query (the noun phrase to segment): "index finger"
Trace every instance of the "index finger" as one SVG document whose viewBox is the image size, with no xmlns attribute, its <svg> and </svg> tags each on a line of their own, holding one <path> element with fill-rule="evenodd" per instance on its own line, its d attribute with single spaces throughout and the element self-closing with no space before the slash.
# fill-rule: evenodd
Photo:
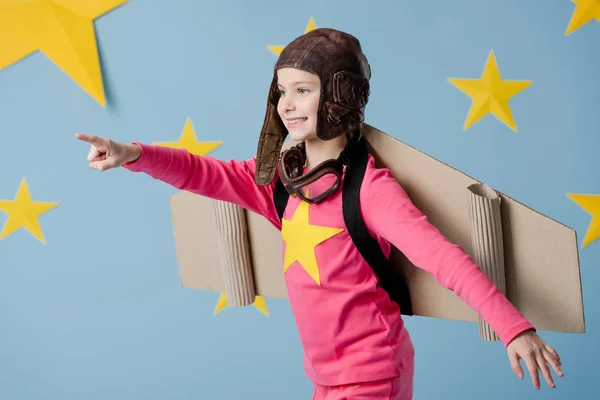
<svg viewBox="0 0 600 400">
<path fill-rule="evenodd" d="M 93 145 L 99 146 L 99 145 L 103 144 L 102 139 L 94 135 L 79 133 L 75 135 L 77 139 L 87 142 Z"/>
</svg>

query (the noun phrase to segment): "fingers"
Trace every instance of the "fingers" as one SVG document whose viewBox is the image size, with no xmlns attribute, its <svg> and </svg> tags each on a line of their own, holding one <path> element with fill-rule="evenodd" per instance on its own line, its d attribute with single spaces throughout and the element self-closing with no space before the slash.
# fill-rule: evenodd
<svg viewBox="0 0 600 400">
<path fill-rule="evenodd" d="M 105 153 L 101 153 L 96 147 L 92 145 L 88 154 L 87 159 L 89 161 L 97 161 L 101 160 L 104 155 L 105 157 Z"/>
<path fill-rule="evenodd" d="M 558 363 L 558 365 L 562 365 L 562 363 L 558 354 L 556 350 L 549 345 L 545 344 L 545 346 L 546 350 L 552 354 L 556 359 Z"/>
<path fill-rule="evenodd" d="M 544 349 L 539 351 L 533 351 L 525 357 L 523 357 L 531 377 L 535 389 L 540 390 L 540 380 L 538 370 L 541 370 L 543 377 L 551 388 L 556 388 L 556 384 L 552 376 L 550 369 L 547 364 L 549 363 L 557 374 L 562 377 L 564 374 L 561 369 L 559 363 L 559 358 L 549 351 Z"/>
<path fill-rule="evenodd" d="M 517 353 L 513 351 L 509 352 L 509 361 L 512 369 L 519 379 L 523 379 L 524 376 L 522 368 Z"/>
<path fill-rule="evenodd" d="M 115 163 L 109 155 L 109 150 L 110 140 L 93 135 L 77 133 L 76 138 L 91 144 L 91 147 L 88 154 L 87 159 L 90 162 L 89 167 L 101 171 L 103 171 L 115 167 Z"/>
<path fill-rule="evenodd" d="M 516 375 L 522 380 L 523 374 L 519 360 L 522 358 L 526 365 L 536 391 L 540 389 L 540 379 L 538 369 L 541 370 L 543 377 L 551 388 L 556 388 L 556 384 L 554 380 L 548 365 L 549 364 L 558 376 L 564 376 L 561 367 L 562 363 L 558 354 L 555 349 L 548 345 L 536 335 L 531 335 L 527 337 L 524 336 L 511 343 L 508 347 L 508 354 L 512 368 Z"/>
<path fill-rule="evenodd" d="M 532 380 L 533 386 L 534 384 L 535 389 L 539 390 L 540 388 L 540 381 L 538 371 L 538 364 L 536 359 L 533 354 L 532 352 L 525 357 L 523 357 L 527 367 Z"/>
<path fill-rule="evenodd" d="M 560 366 L 561 365 L 560 360 L 557 356 L 557 353 L 556 355 L 552 353 L 545 349 L 544 354 L 545 358 L 547 361 L 552 367 L 556 374 L 562 377 L 564 374 Z"/>
<path fill-rule="evenodd" d="M 96 161 L 100 160 L 102 155 L 107 149 L 107 140 L 103 138 L 100 138 L 94 135 L 85 134 L 77 133 L 76 138 L 91 144 L 91 147 L 87 159 L 89 161 Z"/>
<path fill-rule="evenodd" d="M 99 171 L 104 171 L 113 168 L 117 166 L 116 162 L 111 158 L 103 160 L 90 162 L 89 167 L 95 169 Z"/>
<path fill-rule="evenodd" d="M 556 385 L 552 377 L 545 358 L 544 359 L 544 354 L 540 353 L 536 356 L 536 360 L 539 367 L 546 381 L 551 388 L 555 388 L 557 386 Z"/>
<path fill-rule="evenodd" d="M 105 144 L 106 143 L 106 139 L 98 137 L 94 135 L 85 134 L 79 133 L 75 135 L 77 139 L 84 141 L 93 145 L 97 147 L 99 147 Z"/>
<path fill-rule="evenodd" d="M 106 161 L 98 161 L 94 162 L 90 162 L 89 166 L 91 167 L 89 168 L 95 169 L 99 171 L 104 171 L 111 168 L 108 164 L 108 162 Z"/>
<path fill-rule="evenodd" d="M 98 152 L 94 152 L 90 151 L 90 153 L 88 156 L 87 160 L 91 162 L 100 161 L 104 160 L 107 158 L 105 153 L 103 153 L 99 154 Z"/>
</svg>

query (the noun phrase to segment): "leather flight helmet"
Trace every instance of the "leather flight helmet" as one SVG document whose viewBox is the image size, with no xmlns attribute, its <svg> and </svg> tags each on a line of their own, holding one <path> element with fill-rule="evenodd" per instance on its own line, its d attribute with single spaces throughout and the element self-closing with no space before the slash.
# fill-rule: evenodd
<svg viewBox="0 0 600 400">
<path fill-rule="evenodd" d="M 277 104 L 279 100 L 279 92 L 277 86 L 277 70 L 284 67 L 291 67 L 316 74 L 320 79 L 321 89 L 316 131 L 317 137 L 323 140 L 330 140 L 340 135 L 359 128 L 364 119 L 364 112 L 370 92 L 369 82 L 371 75 L 370 65 L 362 50 L 359 40 L 350 34 L 337 30 L 325 28 L 319 28 L 302 35 L 286 46 L 281 53 L 274 67 L 274 73 L 268 95 L 266 115 L 259 139 L 256 160 L 255 182 L 259 185 L 268 185 L 273 183 L 282 146 L 288 133 L 277 111 Z"/>
</svg>

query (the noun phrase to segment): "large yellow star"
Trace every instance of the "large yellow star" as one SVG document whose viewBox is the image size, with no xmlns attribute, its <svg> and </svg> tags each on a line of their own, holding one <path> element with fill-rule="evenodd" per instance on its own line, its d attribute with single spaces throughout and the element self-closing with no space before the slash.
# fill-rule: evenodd
<svg viewBox="0 0 600 400">
<path fill-rule="evenodd" d="M 314 279 L 317 284 L 321 283 L 318 263 L 314 247 L 333 236 L 343 231 L 344 229 L 312 225 L 309 222 L 309 202 L 301 201 L 294 214 L 292 220 L 282 220 L 282 236 L 286 244 L 284 260 L 284 274 L 289 267 L 297 261 L 301 264 L 302 268 Z"/>
<path fill-rule="evenodd" d="M 534 81 L 518 80 L 502 80 L 498 65 L 493 51 L 490 51 L 484 69 L 480 78 L 476 79 L 449 78 L 448 81 L 473 99 L 463 129 L 466 130 L 489 113 L 490 113 L 517 133 L 517 129 L 509 104 L 509 100 L 523 90 L 532 84 Z"/>
<path fill-rule="evenodd" d="M 255 300 L 252 305 L 266 316 L 269 316 L 269 314 L 264 296 L 255 296 Z M 216 315 L 222 311 L 223 309 L 227 307 L 227 303 L 226 296 L 225 292 L 221 292 L 221 293 L 214 311 L 214 315 Z"/>
<path fill-rule="evenodd" d="M 182 132 L 178 141 L 174 142 L 152 142 L 154 144 L 167 147 L 178 148 L 185 148 L 191 153 L 198 155 L 203 156 L 211 152 L 222 144 L 222 141 L 214 142 L 199 142 L 197 138 L 190 118 L 188 117 Z"/>
<path fill-rule="evenodd" d="M 267 47 L 278 56 L 280 55 L 285 46 L 268 45 Z M 316 29 L 315 20 L 314 22 L 314 17 L 310 17 L 310 18 L 304 33 L 307 33 L 315 29 Z"/>
<path fill-rule="evenodd" d="M 14 200 L 0 200 L 0 210 L 7 214 L 8 218 L 0 234 L 0 239 L 3 239 L 22 227 L 29 232 L 41 242 L 45 244 L 46 242 L 45 238 L 38 220 L 39 216 L 56 207 L 59 203 L 43 202 L 33 202 L 26 179 L 24 177 L 21 182 Z"/>
<path fill-rule="evenodd" d="M 592 218 L 583 241 L 582 247 L 585 247 L 600 237 L 600 194 L 577 194 L 569 193 L 567 196 L 592 216 Z"/>
<path fill-rule="evenodd" d="M 105 108 L 106 103 L 98 54 L 93 20 L 128 1 L 126 0 L 95 0 L 91 1 L 73 0 L 0 0 L 0 70 L 39 50 L 49 58 L 93 98 Z"/>
<path fill-rule="evenodd" d="M 594 19 L 600 23 L 600 0 L 572 0 L 575 5 L 571 18 L 565 32 L 565 36 L 567 36 L 584 25 L 590 22 Z"/>
</svg>

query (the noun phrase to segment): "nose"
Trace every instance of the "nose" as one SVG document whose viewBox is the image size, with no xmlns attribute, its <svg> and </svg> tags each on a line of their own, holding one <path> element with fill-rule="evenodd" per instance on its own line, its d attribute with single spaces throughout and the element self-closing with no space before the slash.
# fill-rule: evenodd
<svg viewBox="0 0 600 400">
<path fill-rule="evenodd" d="M 281 103 L 282 101 L 283 109 L 287 112 L 295 110 L 295 104 L 293 98 L 289 95 L 285 95 L 280 98 Z"/>
</svg>

